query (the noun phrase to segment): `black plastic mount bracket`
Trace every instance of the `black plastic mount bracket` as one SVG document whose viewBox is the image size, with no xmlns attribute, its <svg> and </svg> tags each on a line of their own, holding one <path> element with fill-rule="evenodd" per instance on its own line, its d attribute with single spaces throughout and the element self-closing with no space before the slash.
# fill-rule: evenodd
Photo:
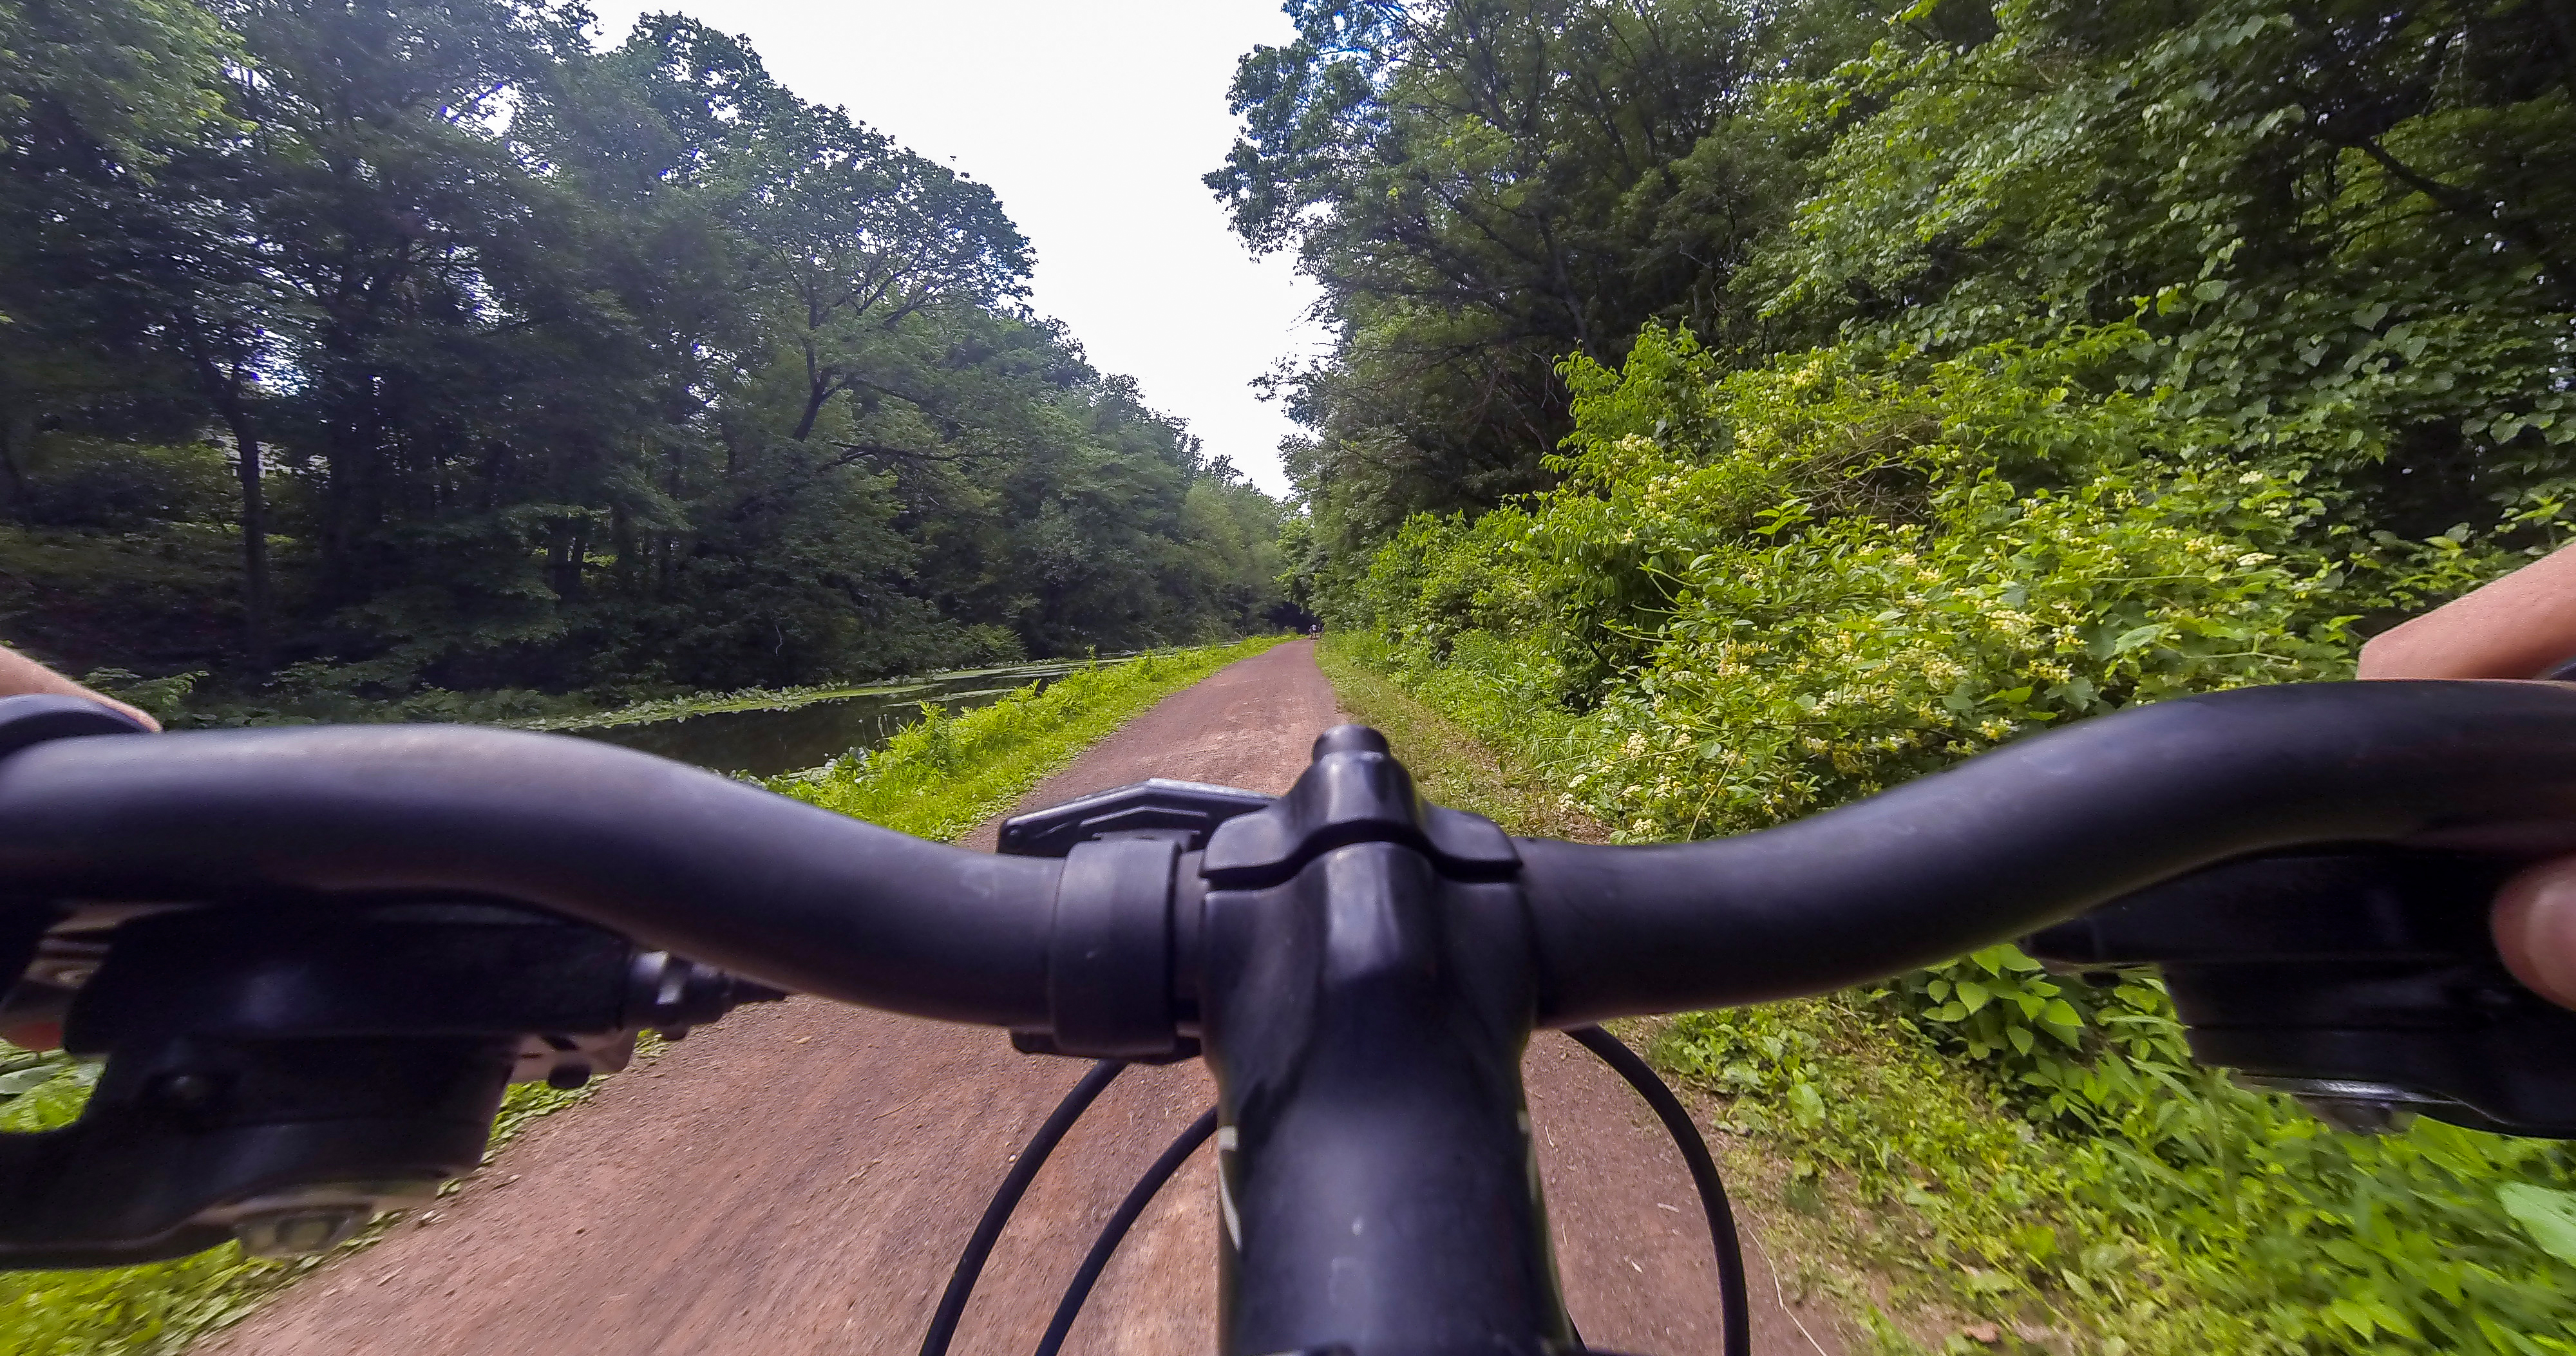
<svg viewBox="0 0 2576 1356">
<path fill-rule="evenodd" d="M 94 1092 L 74 1122 L 51 1130 L 0 1135 L 0 1270 L 125 1265 L 184 1255 L 236 1238 L 255 1254 L 316 1252 L 339 1242 L 379 1210 L 430 1201 L 442 1180 L 474 1170 L 507 1081 L 538 1078 L 566 1087 L 623 1064 L 637 1028 L 680 1029 L 783 994 L 587 925 L 536 911 L 471 899 L 305 895 L 283 890 L 255 899 L 86 903 L 0 894 L 0 1017 L 9 1027 L 58 1023 L 71 1053 L 107 1057 Z M 74 697 L 0 698 L 0 758 L 52 739 L 143 732 L 125 715 Z"/>
<path fill-rule="evenodd" d="M 1235 817 L 1267 809 L 1275 798 L 1231 787 L 1157 778 L 1079 798 L 1057 806 L 1012 817 L 1001 826 L 997 852 L 1016 856 L 1066 858 L 1078 843 L 1115 837 L 1161 837 L 1180 843 L 1184 851 L 1201 851 L 1219 825 Z"/>
<path fill-rule="evenodd" d="M 1023 1052 L 1163 1063 L 1198 1056 L 1199 1043 L 1181 1032 L 1175 1005 L 1175 904 L 1184 860 L 1194 864 L 1214 832 L 1227 821 L 1266 810 L 1275 800 L 1258 793 L 1199 783 L 1154 778 L 1006 820 L 997 839 L 1002 854 L 1064 858 L 1049 938 L 1047 983 L 1050 1029 L 1012 1032 L 1013 1046 Z"/>
<path fill-rule="evenodd" d="M 1048 951 L 1049 1028 L 1012 1033 L 1014 1046 L 1024 1052 L 1149 1061 L 1194 1057 L 1199 1043 L 1181 1028 L 1195 996 L 1184 994 L 1196 919 L 1185 915 L 1210 890 L 1258 890 L 1286 883 L 1324 854 L 1359 843 L 1384 842 L 1418 852 L 1446 879 L 1467 882 L 1507 882 L 1520 865 L 1510 840 L 1489 820 L 1425 803 L 1379 733 L 1354 724 L 1327 731 L 1315 743 L 1313 763 L 1286 796 L 1275 798 L 1224 786 L 1156 779 L 1096 794 L 1007 820 L 997 845 L 1002 854 L 1064 858 Z"/>
</svg>

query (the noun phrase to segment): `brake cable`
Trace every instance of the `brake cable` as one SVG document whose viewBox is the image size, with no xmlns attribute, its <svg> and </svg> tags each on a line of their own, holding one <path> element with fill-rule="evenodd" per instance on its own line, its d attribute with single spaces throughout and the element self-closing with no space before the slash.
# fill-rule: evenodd
<svg viewBox="0 0 2576 1356">
<path fill-rule="evenodd" d="M 1619 1073 L 1652 1107 L 1682 1153 L 1700 1197 L 1715 1250 L 1721 1296 L 1724 1356 L 1750 1356 L 1748 1293 L 1739 1236 L 1720 1176 L 1703 1136 L 1679 1099 L 1644 1060 L 1598 1025 L 1569 1028 L 1565 1033 Z"/>
<path fill-rule="evenodd" d="M 1034 1356 L 1056 1356 L 1093 1288 L 1123 1238 L 1166 1183 L 1199 1146 L 1212 1136 L 1217 1124 L 1218 1110 L 1212 1106 L 1176 1137 L 1157 1160 L 1143 1174 L 1106 1223 L 1066 1289 Z"/>
<path fill-rule="evenodd" d="M 1125 1060 L 1100 1060 L 1076 1083 L 1023 1148 L 989 1203 L 954 1270 L 921 1347 L 919 1356 L 945 1356 L 964 1308 L 997 1240 L 1035 1174 L 1071 1127 L 1126 1066 Z"/>
<path fill-rule="evenodd" d="M 1648 1102 L 1682 1154 L 1700 1198 L 1714 1247 L 1720 1289 L 1723 1356 L 1750 1356 L 1748 1288 L 1737 1227 L 1713 1156 L 1687 1109 L 1646 1062 L 1600 1026 L 1567 1029 L 1566 1035 L 1602 1060 Z M 1103 1226 L 1063 1295 L 1033 1356 L 1058 1356 L 1081 1310 L 1122 1240 L 1168 1181 L 1216 1129 L 1217 1109 L 1210 1108 L 1176 1137 L 1142 1175 Z M 944 1352 L 975 1275 L 1035 1168 L 1098 1091 L 1079 1084 L 1024 1152 L 995 1198 L 951 1285 L 922 1356 Z M 1092 1073 L 1104 1088 L 1117 1061 L 1103 1061 Z"/>
</svg>

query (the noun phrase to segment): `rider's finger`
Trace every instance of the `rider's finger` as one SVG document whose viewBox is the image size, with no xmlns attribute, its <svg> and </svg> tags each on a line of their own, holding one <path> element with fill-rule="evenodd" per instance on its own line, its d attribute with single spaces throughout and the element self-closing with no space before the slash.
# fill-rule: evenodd
<svg viewBox="0 0 2576 1356">
<path fill-rule="evenodd" d="M 2493 933 L 2504 962 L 2516 977 L 2536 992 L 2564 1006 L 2576 1007 L 2576 858 L 2561 858 L 2527 869 L 2509 880 L 2499 893 L 2492 915 Z"/>
</svg>

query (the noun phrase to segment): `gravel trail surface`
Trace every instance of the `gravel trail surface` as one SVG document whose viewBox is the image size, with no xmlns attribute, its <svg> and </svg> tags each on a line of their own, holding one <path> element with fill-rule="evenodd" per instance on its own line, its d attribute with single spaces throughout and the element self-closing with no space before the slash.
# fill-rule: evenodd
<svg viewBox="0 0 2576 1356">
<path fill-rule="evenodd" d="M 1085 1067 L 1076 1061 L 1017 1056 L 1000 1034 L 797 999 L 743 1010 L 693 1035 L 649 1067 L 611 1078 L 592 1101 L 544 1120 L 430 1218 L 315 1276 L 203 1349 L 229 1356 L 788 1356 L 913 1353 L 952 1265 L 1010 1157 Z M 1716 1352 L 1718 1325 L 1709 1243 L 1682 1163 L 1640 1100 L 1578 1047 L 1551 1032 L 1534 1041 L 1526 1066 L 1560 1263 L 1574 1317 L 1595 1348 L 1663 1356 Z M 1036 1345 L 1064 1282 L 1135 1175 L 1214 1098 L 1202 1069 L 1196 1064 L 1129 1070 L 1075 1129 L 1033 1185 L 988 1267 L 952 1349 L 975 1356 L 1023 1356 Z M 1032 807 L 1158 775 L 1279 792 L 1302 770 L 1313 738 L 1340 717 L 1306 641 L 1240 662 L 1162 703 L 1037 788 Z M 1075 1328 L 1067 1352 L 1199 1356 L 1214 1348 L 1214 1190 L 1211 1156 L 1202 1149 L 1125 1242 Z M 1831 1324 L 1813 1310 L 1784 1311 L 1756 1260 L 1755 1347 L 1766 1356 L 1841 1356 Z M 966 843 L 990 850 L 992 825 Z"/>
</svg>

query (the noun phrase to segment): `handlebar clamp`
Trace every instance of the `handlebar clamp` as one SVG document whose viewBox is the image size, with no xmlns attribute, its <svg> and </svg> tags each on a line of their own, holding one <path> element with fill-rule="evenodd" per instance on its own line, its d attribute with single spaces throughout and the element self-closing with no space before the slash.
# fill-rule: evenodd
<svg viewBox="0 0 2576 1356">
<path fill-rule="evenodd" d="M 1152 779 L 1008 819 L 1000 829 L 998 850 L 1005 855 L 1064 858 L 1050 923 L 1047 957 L 1048 1029 L 1013 1031 L 1013 1046 L 1025 1052 L 1158 1063 L 1195 1058 L 1200 1044 L 1182 1032 L 1175 982 L 1180 885 L 1217 829 L 1230 820 L 1271 808 L 1274 798 L 1236 789 L 1191 782 Z"/>
</svg>

